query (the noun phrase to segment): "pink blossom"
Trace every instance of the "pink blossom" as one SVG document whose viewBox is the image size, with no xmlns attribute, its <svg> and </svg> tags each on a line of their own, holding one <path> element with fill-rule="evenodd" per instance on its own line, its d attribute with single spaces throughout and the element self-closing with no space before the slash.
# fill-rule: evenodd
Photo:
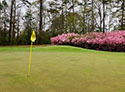
<svg viewBox="0 0 125 92">
<path fill-rule="evenodd" d="M 118 30 L 115 32 L 108 32 L 104 33 L 100 32 L 93 32 L 88 34 L 82 35 L 77 34 L 73 33 L 70 33 L 59 35 L 55 37 L 51 38 L 51 40 L 52 44 L 63 45 L 63 44 L 68 45 L 80 46 L 81 47 L 93 49 L 103 50 L 112 51 L 121 51 L 125 52 L 125 30 L 119 31 Z"/>
</svg>

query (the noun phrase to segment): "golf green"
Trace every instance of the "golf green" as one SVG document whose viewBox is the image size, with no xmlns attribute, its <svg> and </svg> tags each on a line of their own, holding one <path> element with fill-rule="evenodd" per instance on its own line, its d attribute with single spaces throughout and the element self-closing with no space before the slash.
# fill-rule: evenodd
<svg viewBox="0 0 125 92">
<path fill-rule="evenodd" d="M 31 76 L 27 77 L 28 64 L 29 60 L 29 46 L 17 46 L 13 47 L 9 46 L 11 47 L 0 47 L 0 92 L 125 92 L 125 53 L 111 52 L 98 51 L 90 50 L 79 48 L 68 46 L 49 46 L 45 47 L 35 46 L 33 49 L 32 57 L 31 70 Z"/>
</svg>

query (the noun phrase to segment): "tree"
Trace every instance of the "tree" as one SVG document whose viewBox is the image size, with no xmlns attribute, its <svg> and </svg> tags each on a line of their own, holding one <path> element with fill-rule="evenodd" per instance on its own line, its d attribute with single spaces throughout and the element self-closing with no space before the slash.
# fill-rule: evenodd
<svg viewBox="0 0 125 92">
<path fill-rule="evenodd" d="M 21 35 L 22 35 L 21 41 L 23 38 L 24 40 L 23 45 L 24 44 L 30 44 L 30 37 L 35 24 L 33 15 L 32 14 L 32 10 L 29 8 L 26 12 L 26 13 L 23 17 L 24 23 L 23 23 L 25 28 Z M 26 39 L 24 39 L 24 38 L 25 38 Z"/>
<path fill-rule="evenodd" d="M 11 8 L 10 13 L 10 17 L 9 30 L 9 36 L 8 41 L 9 39 L 9 44 L 11 44 L 11 35 L 12 29 L 13 17 L 13 8 L 15 1 L 16 0 L 11 0 L 11 6 L 10 10 Z"/>
<path fill-rule="evenodd" d="M 8 8 L 8 5 L 6 1 L 7 0 L 4 0 L 0 2 L 0 44 L 5 45 L 7 44 L 8 30 L 7 31 L 8 25 L 8 10 L 7 12 Z"/>
<path fill-rule="evenodd" d="M 115 12 L 112 12 L 115 14 L 113 14 L 115 18 L 118 17 L 119 19 L 119 24 L 120 22 L 119 29 L 121 30 L 125 30 L 125 0 L 116 0 L 115 3 L 114 7 L 115 6 L 117 8 Z"/>
<path fill-rule="evenodd" d="M 39 20 L 40 18 L 39 23 L 39 45 L 41 43 L 42 39 L 41 39 L 43 28 L 43 0 L 40 0 L 40 7 L 39 12 L 40 13 L 39 16 L 40 14 L 39 18 L 40 16 Z"/>
<path fill-rule="evenodd" d="M 3 8 L 2 7 L 3 11 L 3 15 L 2 19 L 3 19 L 4 28 L 6 31 L 7 27 L 8 19 L 8 15 L 7 8 L 8 10 L 8 5 L 6 1 L 7 0 L 3 0 L 2 2 Z"/>
<path fill-rule="evenodd" d="M 17 9 L 16 4 L 16 0 L 11 0 L 10 12 L 10 16 L 9 27 L 9 36 L 8 41 L 10 45 L 11 43 L 12 36 L 14 39 L 15 34 L 15 30 L 14 32 L 15 28 L 15 23 L 16 11 L 16 7 Z M 31 3 L 26 0 L 20 0 L 22 1 L 24 5 L 28 6 L 28 5 Z"/>
</svg>

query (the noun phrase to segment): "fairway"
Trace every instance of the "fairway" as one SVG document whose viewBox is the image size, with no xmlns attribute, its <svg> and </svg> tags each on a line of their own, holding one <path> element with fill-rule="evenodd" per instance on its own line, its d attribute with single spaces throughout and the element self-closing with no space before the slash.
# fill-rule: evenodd
<svg viewBox="0 0 125 92">
<path fill-rule="evenodd" d="M 68 46 L 49 46 L 45 47 L 35 46 L 33 49 L 32 57 L 31 70 L 31 77 L 27 78 L 27 73 L 29 57 L 29 50 L 30 46 L 19 46 L 15 47 L 0 47 L 0 92 L 125 92 L 125 53 L 110 52 L 98 51 L 90 50 L 79 48 Z"/>
</svg>

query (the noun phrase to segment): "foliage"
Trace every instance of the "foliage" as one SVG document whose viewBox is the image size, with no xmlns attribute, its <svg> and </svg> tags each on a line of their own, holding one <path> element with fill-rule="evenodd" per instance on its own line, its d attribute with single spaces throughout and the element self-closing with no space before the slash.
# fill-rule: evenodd
<svg viewBox="0 0 125 92">
<path fill-rule="evenodd" d="M 58 45 L 65 44 L 70 44 L 72 39 L 70 38 L 74 38 L 78 36 L 79 36 L 79 34 L 71 33 L 67 33 L 69 34 L 65 34 L 59 35 L 56 37 L 51 38 L 51 39 L 52 44 L 58 44 L 56 45 L 60 44 Z"/>
<path fill-rule="evenodd" d="M 73 33 L 71 33 L 59 35 L 56 37 L 51 38 L 51 42 L 52 44 L 63 45 L 63 44 L 66 45 L 72 45 L 86 48 L 91 49 L 101 50 L 108 51 L 114 51 L 125 52 L 125 31 L 118 31 L 114 32 L 108 32 L 104 33 L 100 32 L 99 33 L 97 32 L 93 32 L 88 34 L 82 35 L 77 34 Z M 71 36 L 73 39 L 70 40 Z"/>
<path fill-rule="evenodd" d="M 6 29 L 2 29 L 4 30 L 0 29 L 0 45 L 7 45 L 8 41 L 8 36 L 7 35 L 8 33 Z"/>
<path fill-rule="evenodd" d="M 50 42 L 50 38 L 59 35 L 63 33 L 70 33 L 68 32 L 83 34 L 90 32 L 106 32 L 107 30 L 112 31 L 117 29 L 120 30 L 125 30 L 125 18 L 124 13 L 125 15 L 125 10 L 124 6 L 125 6 L 124 0 L 48 0 L 33 0 L 35 1 L 29 0 L 9 0 L 11 1 L 5 0 L 1 0 L 0 3 L 0 45 L 15 45 L 26 44 L 30 44 L 30 38 L 32 29 L 34 29 L 37 35 L 37 40 L 35 44 L 51 43 Z M 73 37 L 69 38 L 72 39 Z"/>
</svg>

